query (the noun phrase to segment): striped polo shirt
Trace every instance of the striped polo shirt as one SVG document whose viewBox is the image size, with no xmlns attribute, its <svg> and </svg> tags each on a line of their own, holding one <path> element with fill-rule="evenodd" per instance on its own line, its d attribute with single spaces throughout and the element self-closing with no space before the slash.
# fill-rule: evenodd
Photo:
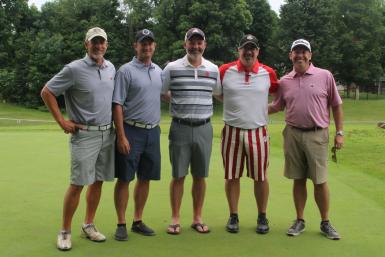
<svg viewBox="0 0 385 257">
<path fill-rule="evenodd" d="M 276 74 L 272 68 L 262 64 L 257 61 L 253 67 L 252 70 L 248 71 L 244 68 L 239 59 L 238 61 L 222 65 L 220 68 L 220 74 L 223 90 L 224 120 L 226 124 L 231 126 L 246 129 L 253 129 L 267 125 L 268 121 L 268 94 L 276 92 L 278 88 L 278 83 Z"/>
<path fill-rule="evenodd" d="M 221 89 L 219 71 L 217 66 L 209 61 L 202 58 L 202 62 L 199 67 L 195 67 L 188 62 L 187 55 L 182 58 L 168 64 L 163 71 L 163 84 L 162 93 L 165 94 L 169 91 L 171 92 L 170 109 L 170 113 L 172 117 L 184 119 L 198 120 L 210 118 L 213 113 L 213 102 L 212 95 L 222 95 Z"/>
</svg>

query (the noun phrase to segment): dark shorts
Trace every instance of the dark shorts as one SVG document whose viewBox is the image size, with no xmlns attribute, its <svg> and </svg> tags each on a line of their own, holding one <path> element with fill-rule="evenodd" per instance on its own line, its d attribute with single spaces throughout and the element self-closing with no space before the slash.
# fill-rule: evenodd
<svg viewBox="0 0 385 257">
<path fill-rule="evenodd" d="M 152 129 L 148 129 L 140 128 L 124 124 L 125 134 L 130 144 L 131 149 L 128 155 L 122 155 L 116 148 L 115 161 L 115 177 L 125 181 L 132 181 L 135 177 L 135 172 L 138 178 L 145 180 L 160 180 L 161 155 L 160 154 L 160 130 L 159 126 Z"/>
</svg>

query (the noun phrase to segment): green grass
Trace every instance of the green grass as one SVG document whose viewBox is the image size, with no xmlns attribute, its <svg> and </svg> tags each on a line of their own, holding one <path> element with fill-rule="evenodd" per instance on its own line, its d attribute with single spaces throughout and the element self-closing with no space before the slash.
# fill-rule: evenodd
<svg viewBox="0 0 385 257">
<path fill-rule="evenodd" d="M 156 237 L 145 237 L 130 233 L 129 242 L 118 242 L 112 239 L 116 220 L 113 202 L 113 183 L 106 183 L 95 222 L 108 239 L 106 243 L 98 244 L 79 238 L 79 230 L 84 213 L 84 193 L 73 223 L 73 250 L 67 253 L 60 253 L 55 248 L 55 238 L 61 223 L 62 200 L 68 184 L 69 172 L 68 136 L 61 132 L 56 125 L 32 125 L 0 126 L 0 153 L 1 159 L 0 196 L 1 207 L 0 212 L 0 257 L 98 256 L 120 256 L 145 257 L 149 256 L 170 257 L 178 256 L 187 257 L 235 256 L 239 257 L 268 256 L 328 257 L 339 256 L 385 256 L 385 218 L 385 168 L 384 157 L 385 130 L 378 129 L 373 122 L 362 122 L 385 120 L 384 101 L 345 101 L 345 119 L 357 122 L 346 124 L 345 148 L 338 152 L 338 164 L 330 162 L 331 219 L 344 238 L 338 242 L 327 240 L 319 234 L 319 215 L 311 193 L 312 187 L 309 183 L 309 200 L 305 212 L 307 224 L 306 232 L 297 238 L 289 238 L 284 233 L 295 216 L 291 195 L 291 182 L 282 176 L 283 163 L 281 131 L 284 125 L 281 113 L 272 117 L 273 121 L 269 126 L 271 141 L 271 155 L 269 173 L 271 191 L 268 212 L 272 232 L 264 236 L 257 235 L 254 231 L 256 220 L 256 208 L 250 179 L 242 179 L 240 210 L 241 232 L 235 235 L 224 232 L 224 226 L 227 220 L 228 212 L 223 186 L 223 171 L 219 147 L 222 122 L 218 112 L 213 119 L 214 137 L 210 176 L 207 181 L 208 185 L 204 212 L 205 222 L 211 226 L 212 234 L 200 235 L 190 229 L 192 210 L 190 189 L 191 178 L 186 179 L 185 195 L 182 206 L 182 235 L 172 236 L 165 233 L 170 217 L 168 185 L 171 177 L 168 159 L 168 142 L 167 137 L 169 121 L 167 114 L 163 114 L 162 129 L 162 181 L 152 183 L 149 200 L 146 206 L 144 220 L 158 232 Z M 0 117 L 6 117 L 4 113 L 16 118 L 32 118 L 51 119 L 49 113 L 42 113 L 8 105 L 0 105 Z M 127 219 L 131 220 L 134 205 L 130 198 Z"/>
</svg>

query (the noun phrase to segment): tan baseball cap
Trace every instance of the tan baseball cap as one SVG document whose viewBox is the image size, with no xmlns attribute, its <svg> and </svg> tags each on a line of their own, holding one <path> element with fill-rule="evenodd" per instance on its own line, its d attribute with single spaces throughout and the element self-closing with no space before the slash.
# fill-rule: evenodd
<svg viewBox="0 0 385 257">
<path fill-rule="evenodd" d="M 85 41 L 89 41 L 93 39 L 93 38 L 98 36 L 104 38 L 106 40 L 107 40 L 107 36 L 106 32 L 102 29 L 98 27 L 94 27 L 94 28 L 89 29 L 86 34 Z"/>
</svg>

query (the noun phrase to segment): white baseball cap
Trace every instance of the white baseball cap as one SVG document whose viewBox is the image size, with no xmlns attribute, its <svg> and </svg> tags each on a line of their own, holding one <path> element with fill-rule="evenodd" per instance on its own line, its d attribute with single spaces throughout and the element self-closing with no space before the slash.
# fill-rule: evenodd
<svg viewBox="0 0 385 257">
<path fill-rule="evenodd" d="M 309 42 L 307 40 L 303 39 L 299 39 L 295 40 L 292 44 L 291 49 L 291 52 L 295 47 L 300 45 L 303 46 L 305 46 L 311 53 L 311 46 Z"/>
</svg>

